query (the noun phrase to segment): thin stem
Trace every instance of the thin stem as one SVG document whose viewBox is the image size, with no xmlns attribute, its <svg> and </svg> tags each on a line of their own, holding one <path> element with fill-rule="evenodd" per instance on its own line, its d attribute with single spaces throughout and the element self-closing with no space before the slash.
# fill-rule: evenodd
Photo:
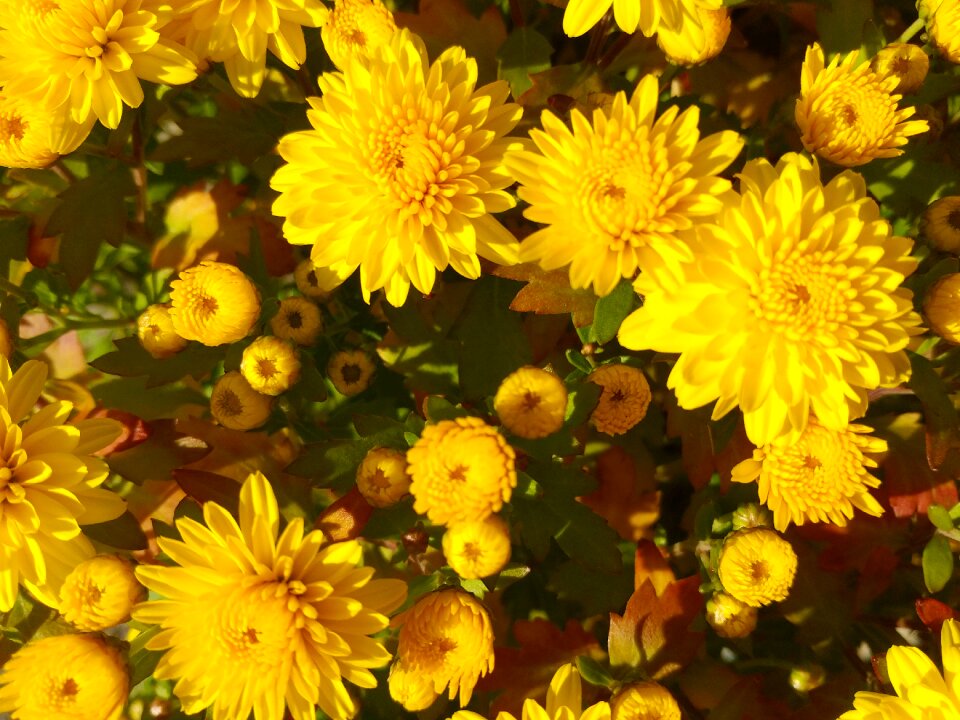
<svg viewBox="0 0 960 720">
<path fill-rule="evenodd" d="M 525 20 L 519 0 L 509 0 L 511 19 L 515 27 L 523 27 L 525 24 Z"/>
<path fill-rule="evenodd" d="M 610 22 L 611 15 L 608 11 L 593 29 L 591 33 L 590 41 L 584 63 L 589 64 L 595 62 L 599 56 Z"/>
<path fill-rule="evenodd" d="M 62 160 L 58 158 L 50 167 L 58 176 L 69 184 L 75 183 L 78 180 L 73 172 L 63 164 Z"/>
<path fill-rule="evenodd" d="M 597 64 L 598 68 L 602 70 L 606 69 L 620 53 L 629 43 L 632 36 L 625 33 L 621 33 L 613 44 L 609 49 L 600 59 Z"/>
<path fill-rule="evenodd" d="M 105 329 L 118 328 L 124 328 L 133 325 L 136 319 L 126 318 L 65 318 L 64 323 L 67 330 Z"/>
<path fill-rule="evenodd" d="M 924 21 L 922 18 L 918 18 L 903 32 L 896 42 L 901 43 L 908 43 L 920 30 L 924 28 Z"/>
<path fill-rule="evenodd" d="M 0 290 L 14 296 L 31 304 L 35 302 L 36 298 L 33 294 L 23 290 L 22 288 L 7 279 L 7 278 L 0 276 Z"/>
</svg>

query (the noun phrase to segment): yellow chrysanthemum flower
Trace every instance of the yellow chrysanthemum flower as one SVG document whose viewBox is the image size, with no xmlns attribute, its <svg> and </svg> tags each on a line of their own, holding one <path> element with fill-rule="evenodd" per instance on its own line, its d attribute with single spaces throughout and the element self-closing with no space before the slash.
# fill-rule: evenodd
<svg viewBox="0 0 960 720">
<path fill-rule="evenodd" d="M 565 664 L 558 669 L 553 676 L 547 691 L 546 706 L 542 706 L 533 699 L 528 699 L 524 702 L 521 720 L 611 720 L 611 706 L 603 700 L 583 710 L 582 703 L 582 691 L 579 673 L 573 664 Z M 469 711 L 458 711 L 448 720 L 486 720 L 482 715 Z M 497 716 L 497 720 L 516 720 L 514 716 L 506 712 L 502 712 Z"/>
<path fill-rule="evenodd" d="M 179 0 L 174 6 L 174 20 L 164 33 L 185 45 L 204 61 L 223 62 L 231 84 L 240 96 L 251 98 L 258 94 L 265 78 L 268 50 L 289 68 L 299 68 L 306 60 L 306 45 L 302 27 L 319 27 L 329 12 L 320 0 L 259 0 L 255 2 L 232 0 Z"/>
<path fill-rule="evenodd" d="M 764 528 L 751 528 L 737 531 L 728 536 L 723 543 L 719 562 L 718 573 L 724 589 L 729 595 L 751 607 L 758 607 L 786 599 L 792 586 L 797 566 L 797 557 L 790 543 L 772 530 Z"/>
<path fill-rule="evenodd" d="M 827 429 L 812 418 L 796 441 L 778 440 L 754 450 L 753 457 L 738 464 L 732 471 L 732 480 L 744 483 L 758 481 L 760 500 L 773 511 L 775 528 L 782 532 L 792 522 L 800 526 L 806 522 L 830 522 L 844 527 L 857 508 L 873 516 L 880 516 L 884 509 L 870 493 L 870 488 L 878 487 L 881 482 L 868 472 L 868 468 L 875 468 L 878 464 L 869 456 L 885 452 L 887 445 L 884 440 L 870 436 L 871 427 L 852 424 L 841 430 Z"/>
<path fill-rule="evenodd" d="M 723 592 L 718 592 L 713 595 L 707 603 L 705 615 L 708 623 L 719 636 L 725 638 L 743 638 L 749 636 L 756 627 L 758 619 L 758 613 L 756 608 L 750 606 Z"/>
<path fill-rule="evenodd" d="M 346 70 L 353 58 L 363 59 L 369 56 L 374 49 L 388 44 L 397 29 L 392 13 L 378 0 L 335 0 L 334 7 L 325 20 L 321 29 L 322 42 L 333 64 L 340 70 Z"/>
<path fill-rule="evenodd" d="M 56 161 L 59 156 L 73 151 L 85 140 L 92 127 L 92 121 L 82 124 L 74 122 L 68 118 L 66 113 L 51 113 L 45 105 L 35 100 L 27 100 L 5 92 L 0 95 L 0 166 L 20 168 L 44 168 Z"/>
<path fill-rule="evenodd" d="M 237 430 L 248 430 L 258 427 L 266 422 L 272 410 L 272 398 L 254 390 L 240 372 L 233 371 L 223 375 L 216 383 L 211 394 L 210 407 L 212 415 L 224 427 Z"/>
<path fill-rule="evenodd" d="M 685 22 L 679 30 L 669 30 L 662 27 L 657 36 L 658 45 L 672 63 L 687 66 L 698 65 L 704 63 L 720 54 L 726 43 L 732 28 L 729 9 L 725 7 L 711 8 L 697 6 L 693 9 L 700 25 Z"/>
<path fill-rule="evenodd" d="M 880 50 L 871 63 L 872 70 L 881 78 L 890 77 L 897 77 L 898 83 L 893 92 L 903 95 L 916 92 L 922 86 L 928 72 L 930 63 L 929 58 L 920 46 L 907 43 L 893 43 Z"/>
<path fill-rule="evenodd" d="M 67 112 L 75 123 L 86 125 L 95 117 L 107 127 L 116 129 L 124 106 L 139 107 L 144 97 L 141 81 L 181 85 L 196 78 L 195 57 L 185 48 L 160 36 L 158 15 L 145 9 L 142 0 L 58 0 L 54 2 L 9 3 L 0 17 L 0 85 L 8 95 L 42 103 L 49 113 Z"/>
<path fill-rule="evenodd" d="M 137 320 L 137 336 L 145 350 L 153 357 L 158 359 L 170 357 L 184 349 L 189 342 L 175 332 L 168 306 L 156 304 L 147 307 Z"/>
<path fill-rule="evenodd" d="M 563 30 L 568 36 L 577 37 L 584 34 L 599 22 L 612 6 L 615 20 L 620 29 L 627 33 L 632 33 L 639 29 L 648 38 L 664 28 L 679 32 L 683 26 L 690 25 L 694 28 L 686 32 L 696 39 L 695 30 L 699 28 L 698 17 L 695 11 L 697 7 L 718 8 L 722 5 L 721 0 L 570 0 L 565 11 L 563 22 Z"/>
<path fill-rule="evenodd" d="M 409 493 L 411 479 L 408 474 L 406 455 L 403 451 L 386 448 L 374 448 L 365 455 L 358 468 L 356 476 L 357 488 L 366 501 L 374 507 L 388 507 L 393 505 Z"/>
<path fill-rule="evenodd" d="M 503 426 L 517 436 L 530 439 L 543 438 L 559 430 L 563 426 L 568 397 L 567 391 L 562 381 L 556 374 L 537 367 L 525 366 L 513 372 L 501 382 L 494 399 L 494 408 Z"/>
<path fill-rule="evenodd" d="M 610 109 L 594 109 L 592 123 L 575 108 L 571 113 L 572 131 L 549 110 L 541 115 L 542 130 L 532 130 L 530 134 L 538 150 L 513 151 L 506 156 L 505 165 L 521 184 L 517 194 L 531 206 L 523 211 L 527 219 L 548 225 L 524 239 L 519 255 L 524 262 L 537 261 L 545 271 L 569 266 L 570 282 L 574 288 L 592 287 L 599 296 L 610 293 L 622 277 L 632 278 L 638 270 L 671 268 L 692 257 L 688 248 L 677 239 L 676 232 L 690 227 L 694 222 L 719 211 L 722 205 L 717 195 L 730 188 L 730 182 L 717 176 L 739 153 L 744 143 L 738 134 L 728 130 L 701 139 L 698 127 L 699 109 L 694 105 L 681 113 L 674 105 L 655 120 L 659 93 L 657 78 L 649 74 L 640 81 L 629 102 L 625 93 L 617 93 Z"/>
<path fill-rule="evenodd" d="M 102 631 L 126 621 L 129 617 L 133 606 L 145 598 L 144 588 L 136 581 L 133 565 L 127 560 L 115 555 L 99 555 L 78 564 L 67 577 L 60 591 L 59 611 L 67 622 L 83 631 Z"/>
<path fill-rule="evenodd" d="M 801 96 L 796 102 L 795 115 L 803 145 L 808 151 L 840 165 L 851 167 L 865 164 L 876 158 L 896 157 L 904 152 L 899 148 L 907 143 L 908 137 L 929 130 L 926 120 L 907 120 L 916 113 L 914 107 L 897 108 L 900 95 L 894 93 L 900 79 L 892 76 L 882 77 L 873 72 L 868 63 L 858 64 L 859 50 L 842 57 L 836 55 L 827 66 L 821 47 L 816 43 L 807 49 L 801 73 Z"/>
<path fill-rule="evenodd" d="M 626 432 L 639 423 L 646 415 L 652 396 L 648 381 L 641 370 L 621 364 L 609 364 L 597 368 L 588 376 L 588 380 L 602 388 L 601 394 L 596 407 L 591 414 L 591 421 L 598 430 L 610 435 L 618 435 Z"/>
<path fill-rule="evenodd" d="M 452 569 L 461 577 L 467 579 L 485 578 L 500 572 L 510 560 L 511 548 L 509 528 L 501 518 L 491 515 L 483 520 L 461 522 L 450 525 L 442 539 L 442 547 L 445 558 Z"/>
<path fill-rule="evenodd" d="M 234 265 L 207 260 L 181 272 L 178 278 L 171 283 L 171 301 L 170 314 L 174 329 L 184 339 L 197 341 L 209 346 L 215 346 L 235 342 L 247 336 L 260 316 L 260 296 L 252 281 Z"/>
<path fill-rule="evenodd" d="M 299 297 L 291 297 L 281 301 L 278 312 L 270 321 L 271 331 L 279 338 L 290 340 L 302 346 L 310 346 L 314 344 L 323 328 L 323 319 L 320 309 L 313 303 Z"/>
<path fill-rule="evenodd" d="M 321 301 L 329 296 L 332 291 L 344 280 L 328 269 L 315 266 L 311 259 L 300 261 L 295 269 L 294 277 L 298 290 L 306 296 Z"/>
<path fill-rule="evenodd" d="M 356 395 L 365 390 L 370 386 L 376 367 L 370 356 L 365 351 L 358 349 L 337 351 L 331 357 L 327 365 L 327 375 L 338 392 L 345 396 L 350 397 Z"/>
<path fill-rule="evenodd" d="M 960 0 L 919 0 L 917 6 L 921 16 L 926 18 L 926 31 L 931 42 L 947 60 L 953 63 L 960 63 Z"/>
<path fill-rule="evenodd" d="M 612 713 L 612 720 L 680 720 L 681 714 L 679 706 L 668 690 L 658 683 L 650 681 L 645 681 L 627 685 L 614 696 L 611 701 Z"/>
<path fill-rule="evenodd" d="M 290 389 L 299 379 L 301 364 L 296 350 L 288 341 L 272 336 L 262 336 L 257 338 L 243 351 L 240 369 L 243 376 L 254 390 L 265 395 L 276 396 Z"/>
<path fill-rule="evenodd" d="M 139 566 L 136 576 L 151 590 L 166 598 L 137 606 L 134 619 L 163 628 L 146 646 L 152 650 L 166 650 L 153 675 L 157 679 L 177 680 L 174 690 L 189 715 L 211 707 L 213 720 L 235 720 L 253 715 L 258 720 L 282 720 L 286 710 L 296 720 L 314 720 L 317 706 L 334 720 L 352 718 L 357 709 L 343 681 L 369 689 L 377 685 L 369 669 L 386 665 L 391 655 L 369 635 L 388 627 L 387 613 L 399 606 L 406 596 L 406 584 L 397 580 L 372 580 L 373 569 L 357 567 L 363 552 L 356 541 L 327 544 L 321 531 L 304 532 L 303 518 L 294 518 L 280 535 L 280 516 L 274 491 L 261 473 L 250 474 L 240 490 L 239 524 L 226 510 L 211 501 L 203 504 L 204 525 L 185 517 L 175 523 L 184 541 L 160 538 L 159 547 L 179 567 Z"/>
<path fill-rule="evenodd" d="M 119 650 L 97 635 L 71 634 L 44 638 L 29 643 L 15 653 L 4 666 L 0 679 L 0 712 L 9 712 L 14 720 L 120 720 L 129 690 L 129 677 L 126 662 Z"/>
<path fill-rule="evenodd" d="M 743 412 L 749 439 L 760 447 L 781 436 L 799 437 L 813 411 L 822 426 L 839 431 L 866 412 L 868 389 L 896 386 L 909 377 L 910 365 L 905 349 L 920 320 L 912 310 L 912 293 L 898 286 L 915 268 L 910 239 L 893 236 L 876 203 L 868 197 L 862 176 L 843 171 L 824 187 L 816 161 L 789 153 L 774 167 L 764 160 L 750 161 L 741 175 L 741 194 L 728 196 L 724 211 L 709 225 L 685 236 L 693 259 L 683 265 L 679 281 L 642 275 L 634 285 L 645 304 L 624 321 L 618 335 L 624 347 L 682 354 L 667 380 L 682 408 L 693 409 L 717 400 L 712 417 L 719 418 L 738 405 Z"/>
<path fill-rule="evenodd" d="M 947 196 L 937 200 L 928 206 L 921 221 L 921 232 L 935 248 L 941 251 L 960 255 L 960 196 Z"/>
<path fill-rule="evenodd" d="M 960 273 L 951 273 L 940 278 L 927 292 L 924 302 L 924 314 L 930 328 L 935 334 L 952 343 L 960 344 Z"/>
<path fill-rule="evenodd" d="M 408 470 L 412 478 L 410 490 L 415 499 L 414 508 L 418 513 L 426 514 L 433 523 L 449 525 L 460 522 L 481 520 L 500 510 L 504 502 L 508 502 L 517 482 L 514 451 L 497 430 L 475 417 L 464 417 L 453 420 L 445 420 L 425 428 L 420 439 L 407 452 Z"/>
<path fill-rule="evenodd" d="M 0 358 L 0 503 L 0 612 L 10 611 L 16 601 L 19 584 L 23 584 L 34 597 L 50 607 L 57 607 L 59 591 L 66 577 L 76 565 L 95 554 L 92 544 L 83 534 L 80 526 L 113 520 L 124 512 L 126 504 L 118 494 L 99 488 L 109 475 L 109 468 L 103 460 L 89 455 L 114 441 L 122 432 L 119 423 L 105 418 L 68 422 L 73 405 L 66 401 L 51 402 L 28 418 L 42 391 L 48 372 L 47 365 L 39 361 L 29 360 L 13 375 L 6 357 Z"/>
<path fill-rule="evenodd" d="M 488 611 L 474 596 L 458 589 L 446 589 L 423 596 L 411 608 L 395 618 L 394 624 L 401 626 L 395 661 L 390 673 L 389 684 L 391 696 L 412 712 L 428 706 L 449 686 L 448 697 L 452 700 L 459 694 L 461 707 L 467 704 L 480 677 L 492 671 L 494 666 L 493 632 Z"/>
<path fill-rule="evenodd" d="M 282 194 L 273 205 L 274 214 L 285 217 L 284 233 L 289 243 L 312 244 L 312 261 L 344 280 L 359 267 L 363 296 L 384 287 L 388 302 L 398 307 L 406 299 L 411 282 L 422 294 L 431 292 L 437 272 L 449 266 L 468 279 L 480 276 L 479 256 L 504 265 L 517 262 L 517 241 L 490 213 L 505 211 L 516 203 L 506 189 L 514 181 L 502 166 L 503 154 L 521 141 L 506 137 L 522 116 L 520 105 L 505 103 L 510 89 L 504 80 L 477 88 L 477 63 L 459 47 L 449 48 L 431 65 L 421 39 L 405 30 L 395 34 L 388 45 L 375 49 L 366 61 L 352 60 L 346 72 L 325 74 L 318 80 L 324 97 L 309 99 L 313 109 L 307 113 L 314 130 L 291 134 L 280 140 L 279 151 L 288 164 L 278 170 L 270 184 Z"/>
<path fill-rule="evenodd" d="M 926 654 L 917 648 L 898 646 L 890 648 L 886 655 L 886 670 L 897 696 L 864 691 L 857 692 L 854 699 L 854 709 L 843 714 L 838 720 L 950 720 L 960 716 L 960 632 L 960 621 L 949 619 L 943 623 L 941 630 L 941 640 L 943 667 L 942 674 Z"/>
</svg>

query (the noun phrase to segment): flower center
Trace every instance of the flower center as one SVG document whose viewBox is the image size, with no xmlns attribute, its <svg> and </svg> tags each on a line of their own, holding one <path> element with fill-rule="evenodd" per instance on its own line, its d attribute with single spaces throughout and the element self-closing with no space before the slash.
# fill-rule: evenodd
<svg viewBox="0 0 960 720">
<path fill-rule="evenodd" d="M 524 395 L 522 403 L 523 409 L 528 412 L 535 410 L 540 405 L 541 399 L 537 393 L 528 390 Z"/>
<path fill-rule="evenodd" d="M 894 75 L 901 77 L 908 75 L 911 69 L 911 64 L 909 58 L 902 56 L 897 56 L 891 65 L 891 70 Z"/>
<path fill-rule="evenodd" d="M 221 415 L 228 417 L 233 417 L 241 415 L 243 411 L 243 405 L 240 399 L 234 391 L 226 389 L 217 395 L 217 406 Z"/>
<path fill-rule="evenodd" d="M 64 678 L 55 677 L 49 679 L 46 688 L 44 705 L 48 711 L 60 713 L 72 706 L 75 706 L 80 689 L 78 683 L 71 677 Z"/>
<path fill-rule="evenodd" d="M 357 383 L 360 379 L 363 372 L 358 364 L 348 363 L 342 367 L 341 374 L 346 383 L 351 384 Z"/>
<path fill-rule="evenodd" d="M 301 328 L 303 324 L 303 320 L 300 311 L 293 311 L 287 314 L 287 323 L 290 328 L 297 329 Z"/>
<path fill-rule="evenodd" d="M 750 578 L 756 583 L 762 583 L 768 578 L 768 570 L 766 562 L 762 560 L 757 560 L 750 563 L 749 574 Z"/>
<path fill-rule="evenodd" d="M 457 643 L 452 639 L 445 637 L 428 640 L 418 650 L 418 657 L 428 671 L 441 667 L 445 663 L 446 655 L 457 648 Z"/>
<path fill-rule="evenodd" d="M 257 361 L 257 371 L 261 377 L 268 380 L 278 373 L 278 370 L 274 362 L 268 358 L 262 358 Z"/>
<path fill-rule="evenodd" d="M 377 490 L 386 490 L 390 488 L 390 483 L 382 469 L 378 467 L 374 472 L 370 478 L 370 482 Z"/>
<path fill-rule="evenodd" d="M 947 222 L 950 227 L 954 230 L 960 232 L 960 209 L 949 212 L 947 218 Z"/>
<path fill-rule="evenodd" d="M 27 123 L 19 116 L 7 115 L 9 116 L 0 116 L 0 142 L 7 144 L 22 140 L 27 129 Z"/>
<path fill-rule="evenodd" d="M 468 467 L 462 465 L 458 465 L 451 469 L 448 476 L 450 480 L 461 483 L 465 482 L 468 470 Z"/>
<path fill-rule="evenodd" d="M 464 544 L 462 553 L 464 557 L 473 562 L 477 561 L 481 558 L 483 553 L 482 549 L 477 543 L 468 542 Z"/>
<path fill-rule="evenodd" d="M 832 267 L 823 262 L 818 254 L 808 254 L 800 258 L 793 257 L 775 258 L 770 266 L 759 273 L 759 289 L 754 292 L 751 307 L 763 330 L 775 332 L 792 340 L 809 341 L 835 334 L 846 320 L 847 292 L 851 284 L 839 274 L 843 267 Z"/>
<path fill-rule="evenodd" d="M 823 94 L 824 134 L 832 136 L 829 145 L 840 148 L 861 150 L 874 148 L 881 145 L 894 133 L 896 106 L 888 93 L 884 91 L 878 79 L 872 73 L 865 77 L 855 78 L 851 83 L 835 84 Z"/>
</svg>

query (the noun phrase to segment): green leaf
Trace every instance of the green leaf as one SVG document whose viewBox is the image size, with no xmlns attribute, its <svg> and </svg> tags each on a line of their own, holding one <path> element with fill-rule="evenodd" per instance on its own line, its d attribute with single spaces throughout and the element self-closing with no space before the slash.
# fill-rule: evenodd
<svg viewBox="0 0 960 720">
<path fill-rule="evenodd" d="M 622 558 L 617 544 L 620 537 L 603 519 L 586 506 L 572 498 L 564 499 L 548 494 L 545 497 L 546 504 L 563 523 L 555 538 L 568 557 L 600 572 L 615 573 L 622 568 Z"/>
<path fill-rule="evenodd" d="M 548 40 L 542 35 L 528 26 L 519 26 L 509 35 L 497 54 L 499 78 L 507 80 L 510 85 L 513 97 L 517 98 L 533 85 L 530 75 L 541 72 L 550 68 L 553 49 Z"/>
<path fill-rule="evenodd" d="M 5 218 L 0 221 L 0 276 L 7 278 L 9 274 L 9 264 L 11 260 L 21 261 L 26 259 L 26 254 L 28 243 L 28 234 L 31 222 L 29 217 L 24 214 L 14 218 Z"/>
<path fill-rule="evenodd" d="M 610 294 L 598 299 L 595 310 L 592 328 L 593 339 L 597 342 L 604 344 L 615 338 L 622 322 L 636 307 L 637 297 L 629 280 L 623 279 Z"/>
<path fill-rule="evenodd" d="M 488 589 L 482 580 L 478 579 L 461 579 L 460 584 L 463 589 L 482 600 Z"/>
<path fill-rule="evenodd" d="M 824 52 L 827 56 L 838 53 L 845 53 L 860 49 L 863 44 L 867 23 L 873 20 L 873 3 L 869 0 L 842 0 L 838 2 L 821 5 L 817 10 L 817 30 Z"/>
<path fill-rule="evenodd" d="M 354 481 L 357 468 L 367 453 L 377 447 L 403 448 L 405 444 L 404 425 L 396 424 L 358 439 L 336 439 L 307 445 L 296 460 L 285 470 L 289 473 L 312 479 L 316 487 L 330 488 L 341 491 L 348 489 Z"/>
<path fill-rule="evenodd" d="M 932 524 L 937 528 L 946 532 L 954 531 L 954 523 L 949 511 L 941 505 L 933 504 L 928 507 L 927 515 Z"/>
<path fill-rule="evenodd" d="M 175 381 L 188 376 L 199 379 L 209 374 L 224 357 L 224 348 L 204 346 L 198 343 L 191 343 L 184 350 L 170 358 L 158 359 L 152 357 L 141 345 L 137 337 L 127 337 L 113 341 L 117 349 L 90 362 L 91 366 L 105 373 L 125 377 L 136 377 L 145 376 L 147 380 L 147 387 L 153 387 Z"/>
<path fill-rule="evenodd" d="M 461 407 L 454 405 L 444 398 L 436 395 L 431 395 L 424 401 L 424 409 L 426 417 L 430 422 L 435 423 L 445 420 L 453 420 L 462 417 L 467 417 L 471 414 Z"/>
<path fill-rule="evenodd" d="M 942 465 L 950 449 L 956 444 L 958 425 L 958 413 L 942 380 L 936 372 L 930 361 L 913 352 L 909 353 L 912 369 L 909 385 L 923 405 L 927 432 L 927 459 L 931 468 L 936 469 Z"/>
<path fill-rule="evenodd" d="M 131 670 L 130 687 L 134 687 L 147 678 L 153 673 L 163 653 L 146 649 L 146 644 L 162 630 L 159 626 L 153 626 L 139 633 L 133 640 L 129 650 L 129 662 Z"/>
<path fill-rule="evenodd" d="M 922 563 L 924 582 L 928 590 L 933 594 L 943 589 L 952 577 L 954 566 L 954 559 L 950 547 L 949 541 L 941 535 L 937 534 L 932 537 L 923 550 Z"/>
<path fill-rule="evenodd" d="M 608 671 L 595 660 L 588 656 L 578 656 L 575 661 L 578 670 L 582 678 L 592 685 L 603 687 L 612 688 L 615 681 Z"/>
<path fill-rule="evenodd" d="M 130 551 L 145 550 L 148 545 L 147 538 L 135 517 L 128 511 L 113 520 L 106 522 L 87 525 L 83 525 L 83 531 L 86 536 L 95 541 L 116 549 Z"/>
</svg>

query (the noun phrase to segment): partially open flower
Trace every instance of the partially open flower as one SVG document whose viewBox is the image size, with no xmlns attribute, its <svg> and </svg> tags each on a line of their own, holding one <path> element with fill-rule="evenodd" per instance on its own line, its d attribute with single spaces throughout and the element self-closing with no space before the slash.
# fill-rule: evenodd
<svg viewBox="0 0 960 720">
<path fill-rule="evenodd" d="M 388 448 L 374 448 L 367 453 L 357 470 L 356 481 L 360 493 L 369 504 L 375 507 L 388 507 L 395 504 L 408 494 L 411 480 L 407 472 L 406 454 L 402 451 Z"/>
<path fill-rule="evenodd" d="M 311 259 L 300 261 L 295 270 L 294 277 L 298 290 L 306 296 L 319 300 L 325 299 L 343 280 L 327 269 L 315 266 Z"/>
<path fill-rule="evenodd" d="M 924 304 L 924 314 L 931 330 L 944 339 L 955 344 L 960 344 L 960 273 L 952 273 L 940 278 L 927 292 Z"/>
<path fill-rule="evenodd" d="M 239 372 L 233 371 L 222 376 L 215 385 L 211 397 L 210 404 L 211 412 L 216 420 L 225 427 L 237 430 L 248 430 L 258 427 L 266 422 L 272 409 L 272 398 L 255 391 Z"/>
<path fill-rule="evenodd" d="M 721 592 L 713 595 L 707 603 L 706 610 L 706 618 L 708 623 L 719 636 L 725 638 L 743 638 L 751 634 L 756 627 L 758 616 L 757 609 L 746 604 L 728 594 Z"/>
<path fill-rule="evenodd" d="M 331 358 L 327 366 L 327 374 L 337 391 L 348 397 L 358 394 L 370 386 L 375 369 L 375 365 L 368 354 L 364 350 L 356 349 L 336 352 Z"/>
<path fill-rule="evenodd" d="M 668 690 L 658 683 L 651 681 L 645 681 L 627 685 L 614 696 L 611 701 L 613 720 L 680 720 L 681 716 L 679 705 Z"/>
<path fill-rule="evenodd" d="M 278 312 L 270 321 L 271 331 L 279 338 L 291 340 L 301 346 L 310 346 L 315 343 L 323 327 L 323 321 L 320 309 L 313 303 L 299 297 L 291 297 L 281 301 Z"/>
<path fill-rule="evenodd" d="M 0 99 L 0 165 L 13 168 L 44 168 L 56 161 L 59 156 L 73 151 L 85 140 L 93 125 L 93 120 L 81 124 L 72 121 L 66 112 L 54 113 L 40 101 L 26 99 L 10 94 L 1 94 Z"/>
<path fill-rule="evenodd" d="M 929 69 L 929 58 L 922 48 L 916 45 L 907 43 L 893 43 L 880 50 L 873 60 L 871 66 L 875 73 L 882 78 L 891 77 L 897 78 L 899 84 L 894 88 L 894 92 L 901 94 L 915 93 L 923 84 Z"/>
<path fill-rule="evenodd" d="M 138 317 L 137 326 L 137 336 L 145 350 L 154 358 L 166 358 L 175 355 L 187 346 L 188 341 L 177 334 L 174 329 L 168 306 L 156 304 L 150 306 Z"/>
<path fill-rule="evenodd" d="M 960 196 L 953 195 L 940 198 L 928 206 L 921 221 L 921 231 L 935 248 L 941 251 L 960 255 Z"/>
<path fill-rule="evenodd" d="M 378 0 L 335 0 L 334 8 L 327 16 L 321 28 L 321 37 L 325 48 L 331 60 L 338 69 L 346 70 L 352 57 L 366 58 L 374 48 L 387 44 L 397 29 L 392 13 Z"/>
<path fill-rule="evenodd" d="M 720 556 L 718 572 L 725 591 L 736 599 L 752 607 L 758 607 L 786 599 L 792 586 L 797 567 L 797 557 L 791 545 L 777 533 L 765 528 L 754 528 L 734 532 L 725 539 Z"/>
<path fill-rule="evenodd" d="M 648 381 L 641 370 L 626 365 L 612 364 L 599 367 L 590 374 L 587 380 L 603 387 L 598 403 L 591 416 L 591 421 L 599 431 L 611 435 L 626 433 L 645 417 L 652 397 Z"/>
<path fill-rule="evenodd" d="M 657 43 L 672 63 L 687 66 L 697 65 L 706 62 L 721 53 L 731 31 L 731 23 L 729 9 L 725 7 L 715 8 L 696 6 L 692 9 L 700 23 L 699 29 L 694 23 L 684 22 L 678 30 L 661 29 L 657 36 Z"/>
<path fill-rule="evenodd" d="M 145 599 L 145 590 L 135 578 L 133 565 L 127 560 L 115 555 L 99 555 L 78 564 L 67 577 L 60 591 L 59 611 L 67 622 L 83 631 L 101 631 L 117 625 L 127 620 L 134 605 Z"/>
<path fill-rule="evenodd" d="M 488 577 L 497 573 L 510 561 L 511 545 L 509 529 L 506 523 L 496 515 L 491 515 L 484 520 L 455 523 L 449 527 L 442 539 L 443 553 L 449 565 L 461 578 L 470 579 Z"/>
<path fill-rule="evenodd" d="M 254 390 L 265 395 L 275 396 L 285 392 L 299 380 L 301 365 L 297 352 L 288 341 L 273 336 L 260 336 L 244 349 L 240 368 L 243 376 Z"/>
<path fill-rule="evenodd" d="M 955 64 L 960 63 L 960 2 L 956 0 L 919 0 L 917 5 L 922 17 L 926 17 L 926 26 L 927 34 L 931 42 L 947 60 Z"/>
<path fill-rule="evenodd" d="M 530 439 L 543 438 L 559 430 L 563 425 L 567 402 L 567 391 L 562 381 L 554 373 L 535 367 L 525 366 L 508 375 L 500 385 L 494 399 L 494 407 L 503 425 L 517 436 Z"/>
<path fill-rule="evenodd" d="M 211 261 L 204 261 L 198 265 L 181 272 L 179 278 L 171 283 L 171 304 L 170 313 L 176 333 L 187 340 L 194 340 L 209 346 L 216 346 L 241 340 L 248 335 L 259 318 L 260 310 L 260 299 L 258 291 L 250 279 L 234 265 Z"/>
</svg>

